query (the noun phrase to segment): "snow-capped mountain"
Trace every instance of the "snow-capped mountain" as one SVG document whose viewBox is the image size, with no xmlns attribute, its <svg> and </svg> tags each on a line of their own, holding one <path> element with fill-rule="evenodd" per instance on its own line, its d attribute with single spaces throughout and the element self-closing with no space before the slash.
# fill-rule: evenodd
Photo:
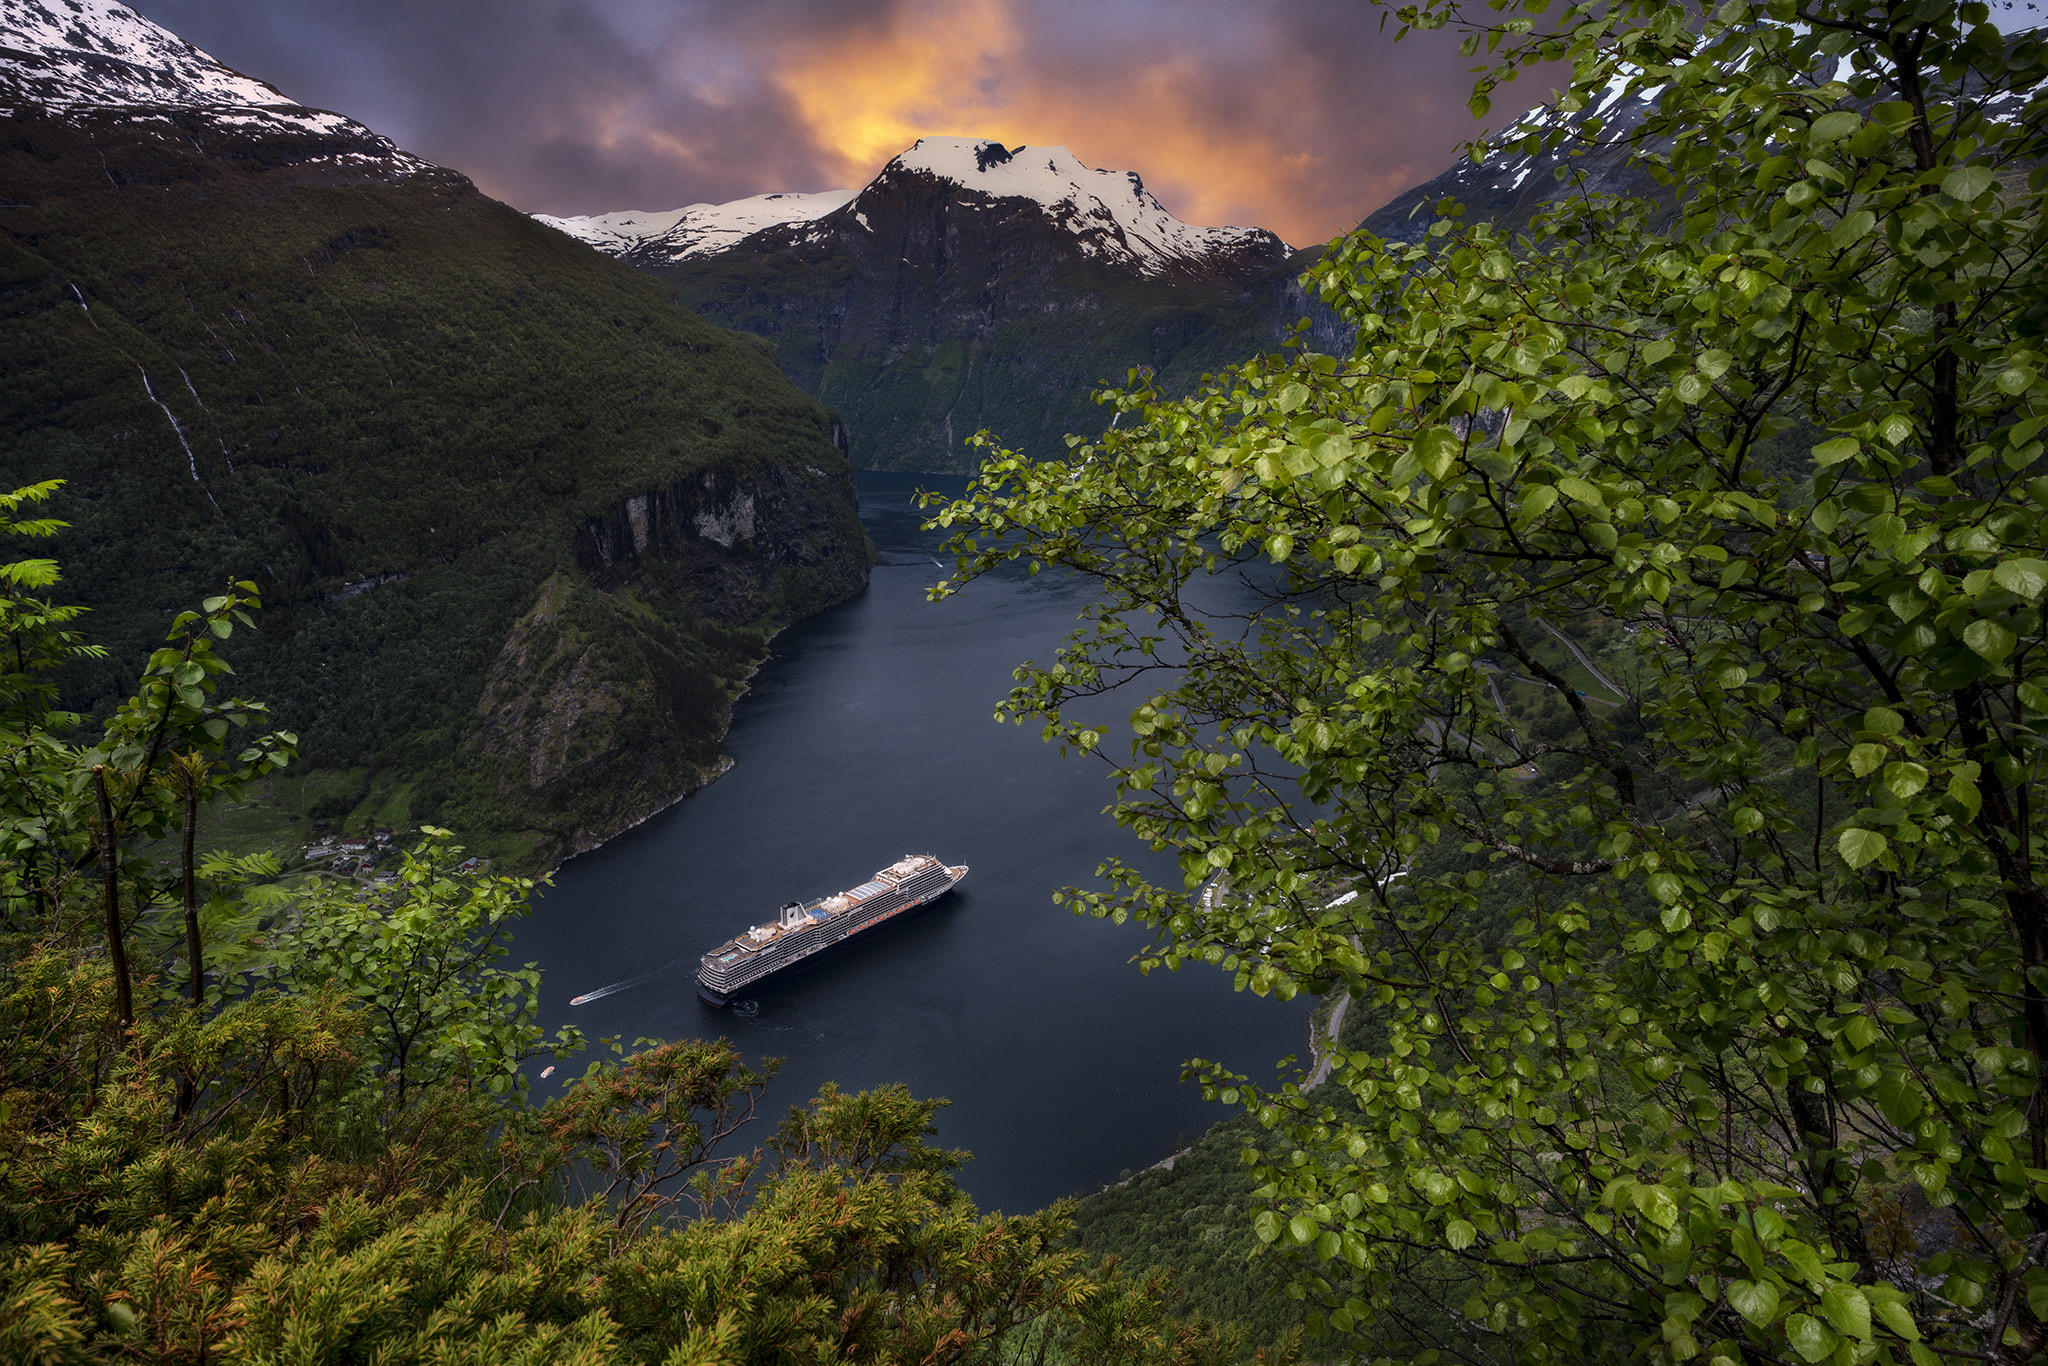
<svg viewBox="0 0 2048 1366">
<path fill-rule="evenodd" d="M 297 143 L 298 155 L 358 164 L 380 163 L 389 173 L 406 174 L 428 166 L 352 119 L 296 104 L 271 85 L 241 74 L 115 0 L 8 0 L 0 9 L 0 116 L 35 111 L 71 118 L 143 123 L 177 123 L 186 130 L 210 128 L 235 136 L 287 135 Z"/>
<path fill-rule="evenodd" d="M 1657 194 L 1657 186 L 1632 163 L 1633 135 L 1652 111 L 1662 88 L 1631 88 L 1627 77 L 1617 77 L 1585 108 L 1568 114 L 1549 104 L 1535 106 L 1494 137 L 1492 154 L 1477 162 L 1462 156 L 1439 175 L 1408 189 L 1367 217 L 1360 226 L 1388 239 L 1411 239 L 1428 227 L 1436 203 L 1448 197 L 1460 201 L 1467 214 L 1519 229 L 1562 195 L 1584 193 Z M 1532 153 L 1523 151 L 1517 143 L 1526 135 L 1562 130 L 1574 134 L 1560 143 Z M 1598 138 L 1582 135 L 1589 120 L 1598 120 Z"/>
<path fill-rule="evenodd" d="M 986 200 L 1022 200 L 1036 204 L 1049 222 L 1073 236 L 1084 256 L 1153 277 L 1189 272 L 1200 274 L 1247 274 L 1280 263 L 1292 250 L 1273 233 L 1257 227 L 1195 227 L 1177 218 L 1146 190 L 1138 173 L 1087 168 L 1065 146 L 1004 148 L 1000 143 L 967 138 L 925 137 L 890 162 L 850 208 L 858 219 L 865 199 L 886 194 L 893 178 L 922 175 Z"/>
<path fill-rule="evenodd" d="M 625 211 L 599 215 L 558 217 L 536 213 L 537 219 L 611 254 L 639 262 L 670 263 L 723 250 L 764 229 L 790 223 L 806 222 L 844 206 L 855 196 L 851 190 L 813 193 L 774 193 L 757 195 L 721 204 L 700 203 L 665 212 Z"/>
<path fill-rule="evenodd" d="M 1104 420 L 1091 392 L 1144 366 L 1174 385 L 1270 344 L 1281 331 L 1263 300 L 1287 273 L 1291 249 L 1264 229 L 1193 227 L 1166 210 L 1134 173 L 1091 169 L 1064 147 L 1012 147 L 985 139 L 929 136 L 893 159 L 859 193 L 765 196 L 726 205 L 558 222 L 575 235 L 667 280 L 686 304 L 713 321 L 770 339 L 787 374 L 845 415 L 856 460 L 878 468 L 944 469 L 966 460 L 964 439 L 984 426 L 1017 441 L 1054 443 L 1067 431 L 1090 431 Z"/>
<path fill-rule="evenodd" d="M 1078 256 L 1146 277 L 1247 278 L 1282 262 L 1291 250 L 1277 236 L 1261 228 L 1193 226 L 1178 219 L 1145 189 L 1139 174 L 1089 168 L 1064 146 L 1007 148 L 999 142 L 962 137 L 927 137 L 890 161 L 862 191 L 759 195 L 719 205 L 699 204 L 664 212 L 626 212 L 565 218 L 537 215 L 541 220 L 612 254 L 645 266 L 669 265 L 734 249 L 756 234 L 806 223 L 803 240 L 820 241 L 837 234 L 871 232 L 913 182 L 924 181 L 964 208 L 1028 208 L 1036 219 L 1068 238 Z"/>
</svg>

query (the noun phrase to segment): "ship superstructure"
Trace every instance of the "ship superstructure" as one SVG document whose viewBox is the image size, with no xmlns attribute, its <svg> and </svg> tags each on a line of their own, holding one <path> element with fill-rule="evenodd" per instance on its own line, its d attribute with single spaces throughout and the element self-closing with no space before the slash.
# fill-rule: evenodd
<svg viewBox="0 0 2048 1366">
<path fill-rule="evenodd" d="M 862 931 L 923 905 L 948 891 L 969 872 L 966 865 L 948 866 L 929 853 L 905 856 L 852 889 L 812 901 L 791 901 L 782 906 L 777 920 L 750 929 L 704 954 L 698 976 L 699 995 L 713 1005 L 724 1005 L 743 990 Z"/>
</svg>

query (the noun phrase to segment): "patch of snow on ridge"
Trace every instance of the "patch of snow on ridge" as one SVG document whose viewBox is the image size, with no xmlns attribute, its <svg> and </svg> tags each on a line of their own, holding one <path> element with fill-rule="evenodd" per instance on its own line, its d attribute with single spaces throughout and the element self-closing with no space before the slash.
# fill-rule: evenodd
<svg viewBox="0 0 2048 1366">
<path fill-rule="evenodd" d="M 345 116 L 300 106 L 271 85 L 239 73 L 116 0 L 0 0 L 0 111 L 26 105 L 62 112 L 89 112 L 146 119 L 187 112 L 202 113 L 218 125 L 249 131 L 281 130 L 356 139 L 371 144 L 376 157 L 412 170 L 427 165 Z M 364 159 L 359 148 L 350 160 Z"/>
<path fill-rule="evenodd" d="M 1087 254 L 1126 260 L 1150 275 L 1177 263 L 1198 261 L 1214 254 L 1265 248 L 1281 255 L 1289 249 L 1277 236 L 1260 228 L 1191 226 L 1176 217 L 1149 193 L 1136 173 L 1088 168 L 1064 146 L 1025 146 L 1009 149 L 989 140 L 954 137 L 926 137 L 885 167 L 881 180 L 897 170 L 921 172 L 995 198 L 1020 198 L 1038 202 L 1053 221 L 1076 233 Z"/>
<path fill-rule="evenodd" d="M 671 262 L 721 251 L 766 228 L 812 220 L 842 207 L 855 197 L 852 191 L 830 190 L 821 192 L 761 194 L 721 204 L 698 203 L 674 210 L 651 212 L 630 210 L 598 215 L 562 217 L 535 214 L 536 219 L 613 255 L 639 254 Z"/>
</svg>

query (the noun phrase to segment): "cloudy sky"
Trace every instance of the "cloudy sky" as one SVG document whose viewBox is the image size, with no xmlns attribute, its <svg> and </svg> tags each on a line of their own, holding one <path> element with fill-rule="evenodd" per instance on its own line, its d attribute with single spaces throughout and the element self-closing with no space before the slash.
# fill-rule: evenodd
<svg viewBox="0 0 2048 1366">
<path fill-rule="evenodd" d="M 1441 33 L 1393 42 L 1394 25 L 1361 0 L 131 0 L 148 17 L 299 101 L 347 113 L 524 210 L 564 214 L 668 208 L 771 191 L 856 188 L 921 134 L 983 136 L 1014 144 L 1065 144 L 1090 166 L 1136 170 L 1170 209 L 1195 224 L 1261 224 L 1302 245 L 1346 230 L 1397 192 L 1442 170 L 1476 128 L 1465 110 L 1470 64 Z M 1492 125 L 1546 93 L 1526 86 L 1497 92 Z"/>
</svg>

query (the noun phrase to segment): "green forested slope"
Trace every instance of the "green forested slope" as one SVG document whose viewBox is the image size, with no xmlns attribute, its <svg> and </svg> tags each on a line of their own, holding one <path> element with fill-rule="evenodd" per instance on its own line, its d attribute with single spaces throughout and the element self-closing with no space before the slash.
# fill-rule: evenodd
<svg viewBox="0 0 2048 1366">
<path fill-rule="evenodd" d="M 166 608 L 236 576 L 259 582 L 269 608 L 258 640 L 238 652 L 250 685 L 311 740 L 316 763 L 371 764 L 420 780 L 416 815 L 444 811 L 482 833 L 515 832 L 541 861 L 589 843 L 661 806 L 712 769 L 730 697 L 776 626 L 859 587 L 867 556 L 832 415 L 784 382 L 764 348 L 689 317 L 660 286 L 480 195 L 462 177 L 429 168 L 410 175 L 311 138 L 238 136 L 215 125 L 24 115 L 0 126 L 0 480 L 66 479 L 57 511 L 75 525 L 58 548 L 114 655 L 70 680 L 87 704 L 108 700 Z M 576 752 L 531 765 L 527 742 L 571 730 Z M 525 674 L 520 688 L 486 689 L 493 670 Z"/>
</svg>

